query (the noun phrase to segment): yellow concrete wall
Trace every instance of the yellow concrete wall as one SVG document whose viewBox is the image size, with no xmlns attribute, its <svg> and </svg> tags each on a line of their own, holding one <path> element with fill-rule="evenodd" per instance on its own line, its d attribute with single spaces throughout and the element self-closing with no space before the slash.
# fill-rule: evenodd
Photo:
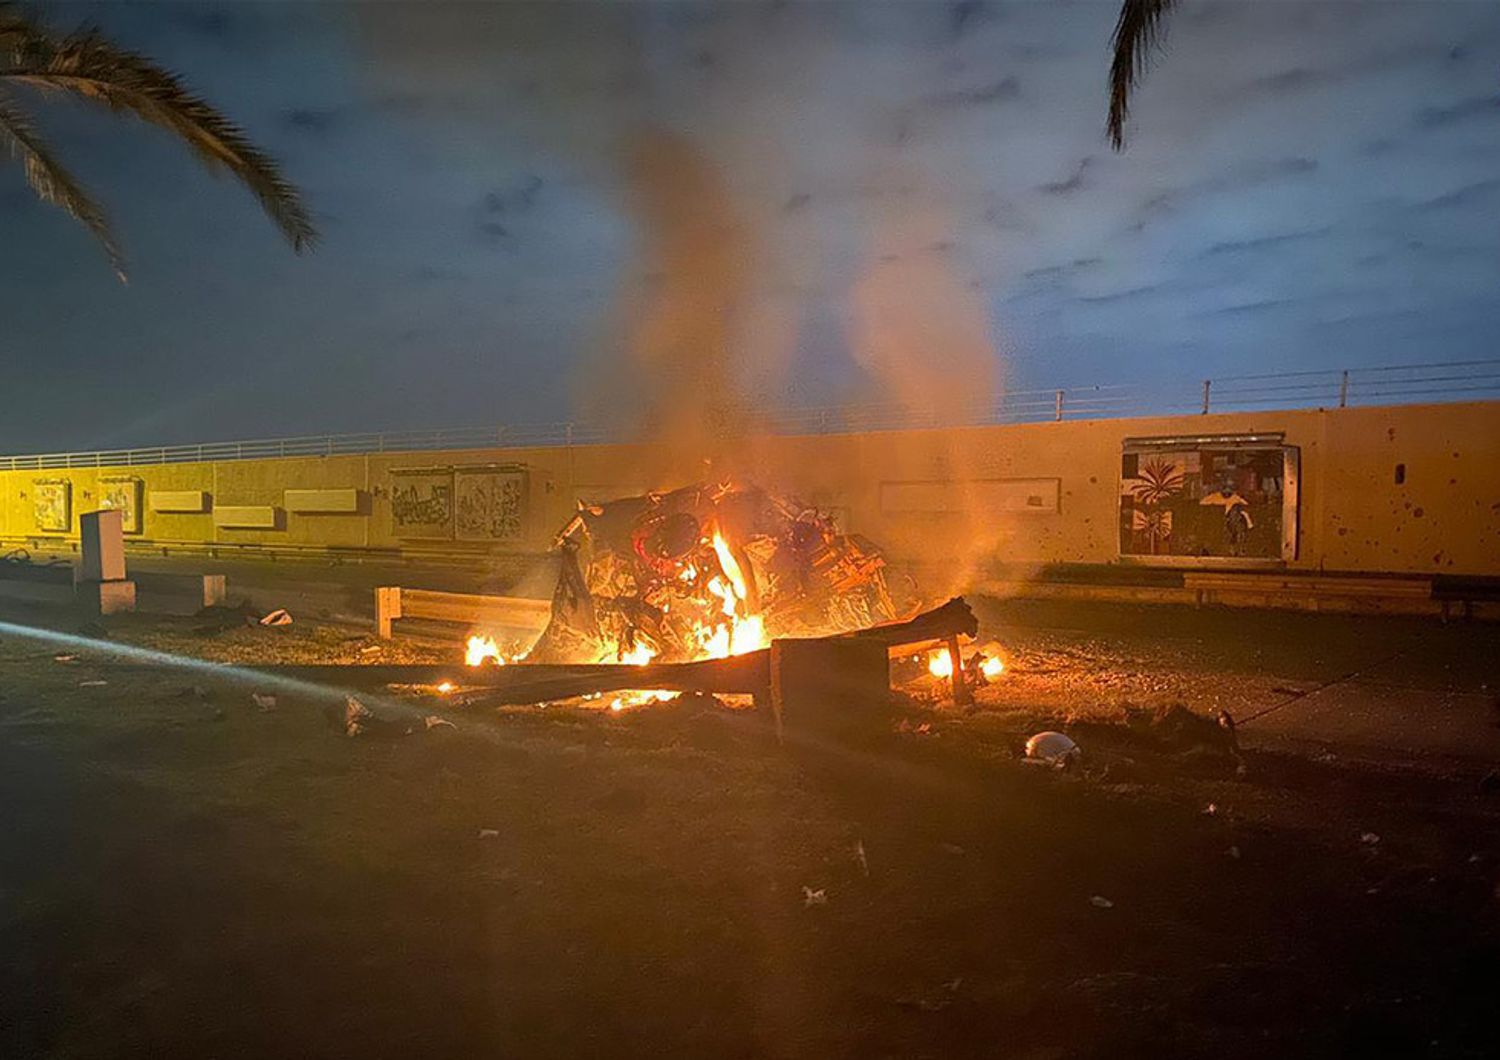
<svg viewBox="0 0 1500 1060">
<path fill-rule="evenodd" d="M 36 538 L 30 494 L 37 478 L 72 481 L 74 541 L 78 514 L 97 506 L 100 477 L 132 473 L 150 490 L 207 490 L 216 505 L 282 505 L 284 489 L 359 489 L 363 508 L 360 514 L 284 513 L 275 531 L 216 528 L 211 515 L 143 512 L 142 542 L 272 547 L 484 551 L 482 544 L 405 540 L 394 535 L 389 500 L 393 468 L 521 462 L 533 469 L 524 551 L 542 551 L 581 495 L 597 499 L 726 475 L 748 476 L 838 512 L 850 529 L 867 534 L 898 556 L 942 557 L 958 569 L 996 559 L 1022 564 L 1118 562 L 1117 502 L 1121 446 L 1125 437 L 1278 432 L 1301 451 L 1299 555 L 1293 567 L 1335 570 L 1500 574 L 1500 402 L 1330 410 L 1295 410 L 822 436 L 758 437 L 709 465 L 700 454 L 665 445 L 613 445 L 292 458 L 122 468 L 0 472 L 0 539 L 14 543 Z M 962 497 L 974 481 L 1058 479 L 1058 510 L 993 513 L 882 510 L 881 486 L 893 483 L 953 483 L 941 488 Z M 1395 483 L 1395 465 L 1405 464 L 1405 483 Z"/>
</svg>

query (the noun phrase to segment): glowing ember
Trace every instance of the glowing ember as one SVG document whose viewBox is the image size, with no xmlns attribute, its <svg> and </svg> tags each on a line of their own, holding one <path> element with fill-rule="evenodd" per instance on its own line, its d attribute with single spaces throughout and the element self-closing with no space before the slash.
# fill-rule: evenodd
<svg viewBox="0 0 1500 1060">
<path fill-rule="evenodd" d="M 439 693 L 446 694 L 452 692 L 456 686 L 450 681 L 444 680 L 436 686 Z"/>
<path fill-rule="evenodd" d="M 981 672 L 986 679 L 992 680 L 1001 675 L 1004 671 L 1004 664 L 1000 658 L 993 656 L 989 656 L 983 659 L 981 666 Z"/>
<path fill-rule="evenodd" d="M 953 672 L 952 658 L 947 649 L 939 649 L 931 654 L 928 661 L 928 672 L 936 677 L 943 678 L 951 677 Z"/>
</svg>

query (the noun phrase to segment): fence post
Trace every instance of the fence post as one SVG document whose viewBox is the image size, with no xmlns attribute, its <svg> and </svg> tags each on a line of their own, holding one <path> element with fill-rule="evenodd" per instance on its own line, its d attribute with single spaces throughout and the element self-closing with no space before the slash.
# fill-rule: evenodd
<svg viewBox="0 0 1500 1060">
<path fill-rule="evenodd" d="M 1210 409 L 1210 402 L 1211 380 L 1206 379 L 1203 381 L 1202 402 L 1202 414 L 1207 415 Z"/>
<path fill-rule="evenodd" d="M 1347 402 L 1349 378 L 1349 370 L 1342 370 L 1339 392 L 1339 407 L 1343 408 L 1347 407 Z"/>
<path fill-rule="evenodd" d="M 1055 399 L 1055 421 L 1061 421 L 1063 417 L 1064 393 L 1064 389 L 1057 389 Z"/>
</svg>

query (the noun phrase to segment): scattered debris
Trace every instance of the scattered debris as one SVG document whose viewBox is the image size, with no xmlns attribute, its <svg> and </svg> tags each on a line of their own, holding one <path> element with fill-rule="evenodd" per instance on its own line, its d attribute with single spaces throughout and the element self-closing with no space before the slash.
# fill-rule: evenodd
<svg viewBox="0 0 1500 1060">
<path fill-rule="evenodd" d="M 382 646 L 378 644 L 371 644 L 360 648 L 357 654 L 366 655 L 372 655 L 381 652 Z"/>
<path fill-rule="evenodd" d="M 424 725 L 426 730 L 430 731 L 436 728 L 444 727 L 457 729 L 457 726 L 453 722 L 436 715 L 429 715 L 424 718 Z"/>
<path fill-rule="evenodd" d="M 485 828 L 481 828 L 478 832 L 478 839 L 489 839 L 498 838 L 500 834 L 497 829 Z"/>
<path fill-rule="evenodd" d="M 71 663 L 77 661 L 77 654 L 58 654 L 53 656 L 53 661 L 60 663 Z"/>
<path fill-rule="evenodd" d="M 86 680 L 78 682 L 78 687 L 82 688 L 107 687 L 108 681 L 101 679 L 95 679 L 93 680 Z"/>
<path fill-rule="evenodd" d="M 1029 738 L 1025 746 L 1025 756 L 1027 760 L 1049 765 L 1062 771 L 1074 766 L 1081 756 L 1081 750 L 1073 740 L 1064 734 L 1053 731 L 1044 731 Z"/>
<path fill-rule="evenodd" d="M 1099 895 L 1095 895 L 1090 898 L 1090 904 L 1096 908 L 1103 909 L 1113 909 L 1114 903 L 1109 899 Z"/>
<path fill-rule="evenodd" d="M 826 889 L 822 888 L 815 890 L 804 885 L 802 889 L 803 893 L 805 907 L 822 906 L 827 905 L 827 900 Z"/>
<path fill-rule="evenodd" d="M 1215 802 L 1209 802 L 1201 812 L 1206 816 L 1215 816 L 1218 812 L 1218 808 Z"/>
<path fill-rule="evenodd" d="M 254 692 L 252 695 L 252 699 L 259 709 L 264 712 L 274 710 L 277 706 L 278 701 L 277 696 L 273 694 Z"/>
<path fill-rule="evenodd" d="M 363 735 L 397 735 L 397 730 L 393 723 L 384 719 L 377 718 L 360 700 L 353 696 L 346 697 L 344 717 L 344 731 L 347 736 L 352 737 Z"/>
<path fill-rule="evenodd" d="M 259 625 L 276 627 L 289 625 L 293 624 L 293 618 L 286 609 L 276 609 L 260 618 Z"/>
<path fill-rule="evenodd" d="M 870 874 L 868 861 L 865 848 L 862 840 L 857 840 L 854 847 L 854 856 L 856 863 L 859 865 L 862 875 L 868 878 Z"/>
<path fill-rule="evenodd" d="M 1365 845 L 1372 846 L 1381 843 L 1381 837 L 1374 832 L 1366 831 L 1360 835 L 1360 842 Z"/>
</svg>

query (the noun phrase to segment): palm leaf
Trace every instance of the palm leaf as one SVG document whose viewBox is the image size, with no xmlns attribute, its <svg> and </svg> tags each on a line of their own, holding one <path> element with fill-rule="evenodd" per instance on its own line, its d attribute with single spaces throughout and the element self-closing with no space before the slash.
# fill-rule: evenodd
<svg viewBox="0 0 1500 1060">
<path fill-rule="evenodd" d="M 0 10 L 0 41 L 11 53 L 9 64 L 0 63 L 0 81 L 74 94 L 132 115 L 177 135 L 209 168 L 225 168 L 255 193 L 263 208 L 297 251 L 313 246 L 318 235 L 295 187 L 281 175 L 275 162 L 248 139 L 242 130 L 201 97 L 187 88 L 175 75 L 142 56 L 116 46 L 89 28 L 59 39 L 17 21 L 14 16 Z"/>
<path fill-rule="evenodd" d="M 28 184 L 42 200 L 56 205 L 85 226 L 99 240 L 119 280 L 125 281 L 125 262 L 102 209 L 57 160 L 22 110 L 17 107 L 8 95 L 0 93 L 0 145 L 23 163 Z"/>
<path fill-rule="evenodd" d="M 1138 85 L 1144 73 L 1151 52 L 1159 46 L 1164 16 L 1178 0 L 1124 0 L 1111 41 L 1113 56 L 1110 72 L 1110 102 L 1106 133 L 1116 151 L 1124 148 L 1124 129 L 1129 111 L 1129 98 L 1131 90 Z"/>
</svg>

